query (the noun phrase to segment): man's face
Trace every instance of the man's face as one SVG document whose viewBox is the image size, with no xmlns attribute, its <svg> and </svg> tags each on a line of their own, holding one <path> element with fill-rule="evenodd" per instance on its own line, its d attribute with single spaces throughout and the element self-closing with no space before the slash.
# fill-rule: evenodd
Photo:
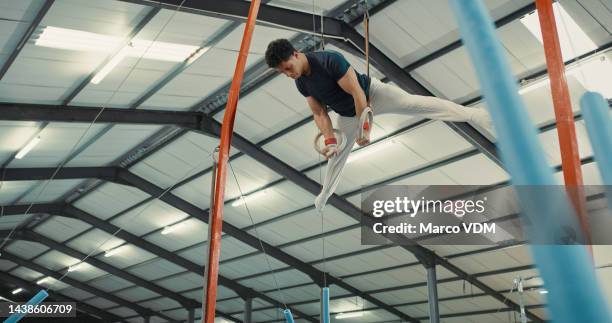
<svg viewBox="0 0 612 323">
<path fill-rule="evenodd" d="M 298 52 L 294 52 L 288 59 L 280 63 L 276 70 L 280 72 L 293 79 L 299 78 L 302 74 L 302 67 L 300 62 L 298 58 Z"/>
</svg>

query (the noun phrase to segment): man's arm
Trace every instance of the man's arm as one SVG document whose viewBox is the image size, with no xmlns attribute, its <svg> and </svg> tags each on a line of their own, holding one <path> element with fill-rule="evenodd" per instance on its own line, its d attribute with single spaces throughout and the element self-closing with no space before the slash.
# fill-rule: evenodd
<svg viewBox="0 0 612 323">
<path fill-rule="evenodd" d="M 313 113 L 314 120 L 317 126 L 326 139 L 334 137 L 333 126 L 330 118 L 325 107 L 316 99 L 309 95 L 306 99 Z"/>
<path fill-rule="evenodd" d="M 355 103 L 356 112 L 356 116 L 359 120 L 363 111 L 367 106 L 367 101 L 365 93 L 361 87 L 358 81 L 357 76 L 353 68 L 349 66 L 349 68 L 344 76 L 338 80 L 339 86 L 346 92 L 350 94 L 353 98 Z"/>
<path fill-rule="evenodd" d="M 359 119 L 365 109 L 368 105 L 365 93 L 361 87 L 358 81 L 356 73 L 352 67 L 349 68 L 344 76 L 338 80 L 339 86 L 346 92 L 352 95 L 355 105 L 356 114 L 356 118 Z M 369 140 L 362 138 L 357 138 L 357 144 L 361 146 L 368 144 Z"/>
</svg>

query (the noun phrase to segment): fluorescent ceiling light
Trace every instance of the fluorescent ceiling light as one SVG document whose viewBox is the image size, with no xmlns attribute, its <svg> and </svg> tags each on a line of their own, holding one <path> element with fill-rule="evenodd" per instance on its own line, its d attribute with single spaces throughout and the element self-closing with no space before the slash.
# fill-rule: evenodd
<svg viewBox="0 0 612 323">
<path fill-rule="evenodd" d="M 538 291 L 540 292 L 538 293 L 543 294 L 548 294 L 548 290 L 542 289 Z"/>
<path fill-rule="evenodd" d="M 234 207 L 240 206 L 246 203 L 257 199 L 262 197 L 267 194 L 267 190 L 264 189 L 253 193 L 243 197 L 239 198 L 232 202 L 231 206 Z"/>
<path fill-rule="evenodd" d="M 370 156 L 381 151 L 386 149 L 398 143 L 394 140 L 384 140 L 373 144 L 352 152 L 351 153 L 348 158 L 347 163 L 353 162 L 357 160 L 361 159 L 366 156 Z"/>
<path fill-rule="evenodd" d="M 596 44 L 592 41 L 564 9 L 558 2 L 553 3 L 553 8 L 555 15 L 556 26 L 559 37 L 563 59 L 565 61 L 572 59 L 580 55 L 593 50 L 597 48 Z M 541 32 L 537 11 L 527 15 L 520 19 L 521 23 L 542 43 L 543 42 Z"/>
<path fill-rule="evenodd" d="M 118 247 L 105 251 L 104 257 L 110 257 L 118 253 L 118 252 L 121 247 L 120 245 L 119 247 Z"/>
<path fill-rule="evenodd" d="M 70 50 L 108 52 L 114 50 L 121 45 L 122 39 L 118 37 L 70 29 L 48 26 L 43 29 L 43 31 L 37 37 L 35 40 L 35 45 L 39 46 Z"/>
<path fill-rule="evenodd" d="M 45 277 L 41 279 L 40 279 L 35 283 L 38 285 L 40 285 L 44 283 L 49 277 Z"/>
<path fill-rule="evenodd" d="M 363 310 L 358 312 L 344 313 L 340 313 L 335 316 L 336 319 L 344 319 L 349 318 L 362 317 L 364 314 Z"/>
<path fill-rule="evenodd" d="M 74 265 L 70 266 L 69 265 L 68 272 L 72 272 L 78 270 L 83 264 L 83 262 L 80 262 Z"/>
<path fill-rule="evenodd" d="M 209 46 L 201 48 L 196 46 L 165 42 L 140 39 L 133 39 L 130 43 L 122 48 L 92 79 L 91 83 L 98 84 L 126 57 L 140 58 L 173 62 L 180 62 L 185 61 L 189 64 L 209 50 Z M 35 39 L 35 45 L 39 46 L 70 50 L 85 51 L 108 53 L 115 51 L 125 42 L 125 38 L 113 36 L 57 27 L 47 26 L 42 31 Z"/>
<path fill-rule="evenodd" d="M 94 84 L 99 84 L 117 65 L 122 61 L 125 56 L 125 52 L 126 51 L 122 50 L 116 55 L 92 78 L 90 82 Z"/>
<path fill-rule="evenodd" d="M 14 290 L 10 293 L 12 293 L 14 295 L 19 293 L 23 291 L 23 290 L 22 288 L 18 288 Z"/>
<path fill-rule="evenodd" d="M 33 138 L 28 144 L 19 151 L 15 157 L 17 159 L 21 159 L 26 155 L 39 143 L 41 139 L 40 136 L 36 136 L 38 137 Z"/>
<path fill-rule="evenodd" d="M 164 228 L 161 232 L 162 235 L 166 235 L 174 231 L 178 228 L 184 224 L 184 222 L 180 222 L 173 225 L 164 227 Z"/>
</svg>

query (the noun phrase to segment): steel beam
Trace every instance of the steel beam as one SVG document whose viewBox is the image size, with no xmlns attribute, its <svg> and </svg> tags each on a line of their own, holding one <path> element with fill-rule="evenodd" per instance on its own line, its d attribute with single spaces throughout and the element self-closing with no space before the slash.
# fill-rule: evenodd
<svg viewBox="0 0 612 323">
<path fill-rule="evenodd" d="M 200 303 L 162 287 L 151 283 L 144 279 L 126 272 L 96 258 L 89 257 L 84 262 L 130 282 L 134 284 L 150 290 L 156 293 L 167 297 L 176 301 L 184 307 L 198 307 Z M 26 240 L 34 241 L 41 244 L 77 259 L 85 259 L 87 255 L 35 232 L 25 230 L 15 235 L 14 233 L 14 239 L 22 238 Z"/>
<path fill-rule="evenodd" d="M 196 131 L 203 132 L 210 135 L 211 118 L 200 112 L 134 109 L 107 108 L 101 113 L 101 109 L 97 107 L 74 106 L 58 105 L 60 106 L 36 104 L 10 103 L 0 103 L 0 108 L 2 112 L 1 120 L 18 121 L 74 122 L 89 123 L 96 118 L 96 123 L 127 124 L 167 125 L 176 126 Z"/>
<path fill-rule="evenodd" d="M 524 266 L 519 266 L 484 272 L 473 274 L 477 277 L 487 277 L 502 274 L 533 269 L 536 267 L 532 265 L 522 265 Z M 404 290 L 408 290 L 427 286 L 427 282 L 418 282 L 420 283 L 415 283 L 368 291 L 373 294 Z M 316 303 L 320 301 L 318 298 L 287 304 L 291 306 L 298 306 Z M 438 280 L 439 285 L 440 284 L 453 282 L 462 280 L 458 277 L 447 278 Z M 346 294 L 336 295 L 330 298 L 333 300 L 337 300 L 353 296 L 348 293 Z M 273 307 L 261 307 L 253 310 L 257 311 L 273 309 Z M 242 312 L 233 312 L 229 315 L 235 315 Z M 483 296 L 492 296 L 485 292 Z M 391 305 L 394 307 L 404 305 Z M 496 293 L 502 294 L 502 292 L 496 291 Z M 274 289 L 270 289 L 270 291 L 274 291 Z M 223 300 L 229 300 L 228 298 Z"/>
<path fill-rule="evenodd" d="M 260 240 L 254 236 L 229 223 L 224 223 L 223 232 L 252 247 L 304 273 L 320 285 L 324 276 L 323 272 L 295 257 L 290 255 L 274 246 Z M 355 295 L 359 296 L 372 303 L 407 321 L 414 321 L 414 319 L 402 312 L 395 309 L 331 275 L 327 273 L 326 278 L 328 283 L 337 285 L 342 288 L 347 290 Z M 171 193 L 166 193 L 159 199 L 172 206 L 208 224 L 209 216 L 208 212 Z M 143 191 L 152 196 L 161 196 L 164 190 L 150 182 L 126 170 L 119 172 L 119 180 Z"/>
<path fill-rule="evenodd" d="M 176 253 L 169 251 L 130 233 L 112 224 L 98 218 L 70 205 L 65 205 L 58 213 L 52 214 L 78 219 L 98 229 L 114 235 L 115 231 L 117 237 L 124 240 L 129 243 L 168 261 L 184 268 L 191 272 L 201 275 L 204 271 L 204 267 L 177 255 Z M 220 275 L 219 278 L 219 283 L 234 291 L 239 295 L 250 296 L 254 296 L 277 306 L 282 306 L 282 303 L 262 293 L 257 292 L 251 288 L 241 285 L 234 280 Z M 217 311 L 218 314 L 224 314 L 218 311 Z"/>
<path fill-rule="evenodd" d="M 45 275 L 59 280 L 60 279 L 64 282 L 74 287 L 90 293 L 94 295 L 108 300 L 120 305 L 131 309 L 143 316 L 151 316 L 153 315 L 158 316 L 164 319 L 172 321 L 173 319 L 167 316 L 124 299 L 98 289 L 72 278 L 67 276 L 63 277 L 63 274 L 51 270 L 43 266 L 28 261 L 6 251 L 2 251 L 2 258 L 8 260 L 26 268 L 33 270 Z"/>
<path fill-rule="evenodd" d="M 66 302 L 73 302 L 78 303 L 77 310 L 91 314 L 101 318 L 107 322 L 127 322 L 127 320 L 114 314 L 105 311 L 98 308 L 71 298 L 62 295 L 56 292 L 49 290 L 48 292 L 50 297 L 57 301 Z M 27 281 L 4 272 L 0 272 L 0 280 L 1 280 L 33 293 L 36 291 L 40 290 L 40 287 Z"/>
<path fill-rule="evenodd" d="M 252 318 L 253 306 L 252 308 L 253 303 L 253 299 L 249 297 L 250 298 L 246 298 L 244 304 L 244 323 L 253 323 Z"/>
<path fill-rule="evenodd" d="M 433 263 L 426 266 L 427 276 L 428 297 L 429 311 L 429 319 L 430 323 L 440 323 L 440 316 L 438 304 L 437 282 L 436 271 L 436 265 L 437 264 Z"/>
<path fill-rule="evenodd" d="M 57 170 L 57 168 L 6 168 L 0 169 L 0 173 L 3 174 L 2 179 L 4 181 L 17 181 L 40 180 L 47 180 L 52 178 L 57 180 L 66 179 L 73 179 L 96 178 L 111 181 L 115 181 L 117 177 L 118 169 L 117 167 L 68 167 Z"/>
</svg>

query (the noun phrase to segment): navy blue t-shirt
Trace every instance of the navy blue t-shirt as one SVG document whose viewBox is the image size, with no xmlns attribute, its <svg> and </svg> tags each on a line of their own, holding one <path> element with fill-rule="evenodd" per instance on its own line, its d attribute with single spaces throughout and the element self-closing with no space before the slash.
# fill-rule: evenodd
<svg viewBox="0 0 612 323">
<path fill-rule="evenodd" d="M 321 51 L 306 53 L 311 72 L 308 76 L 304 75 L 295 80 L 296 85 L 301 94 L 306 97 L 312 96 L 325 106 L 327 106 L 340 115 L 350 117 L 356 115 L 354 100 L 351 94 L 344 91 L 337 83 L 346 73 L 350 66 L 349 62 L 345 59 L 343 55 L 334 51 L 325 50 Z M 369 89 L 370 81 L 367 75 L 356 73 L 358 80 L 367 98 L 369 95 Z"/>
</svg>

